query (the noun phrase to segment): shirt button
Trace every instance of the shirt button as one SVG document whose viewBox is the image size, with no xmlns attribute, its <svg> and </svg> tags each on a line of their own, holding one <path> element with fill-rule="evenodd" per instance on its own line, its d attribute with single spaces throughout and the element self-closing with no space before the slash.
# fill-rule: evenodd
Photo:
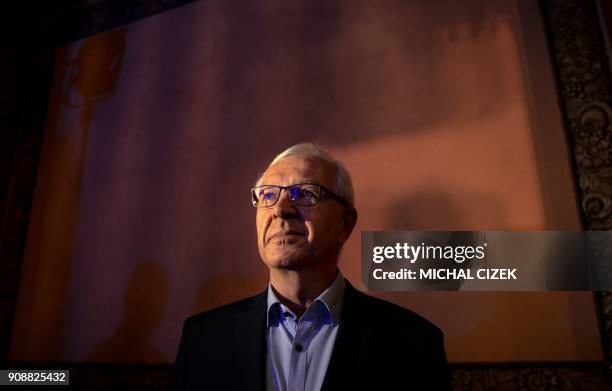
<svg viewBox="0 0 612 391">
<path fill-rule="evenodd" d="M 300 344 L 296 344 L 295 346 L 295 350 L 298 352 L 302 352 L 303 350 L 303 346 Z"/>
</svg>

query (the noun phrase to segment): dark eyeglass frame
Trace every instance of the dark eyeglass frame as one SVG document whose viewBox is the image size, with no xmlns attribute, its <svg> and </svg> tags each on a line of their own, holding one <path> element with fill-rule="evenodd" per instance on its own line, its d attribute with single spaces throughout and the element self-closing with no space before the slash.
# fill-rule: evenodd
<svg viewBox="0 0 612 391">
<path fill-rule="evenodd" d="M 339 202 L 344 206 L 349 208 L 351 207 L 346 200 L 324 186 L 317 183 L 307 182 L 290 185 L 291 186 L 266 185 L 260 185 L 251 189 L 252 203 L 255 208 L 270 208 L 277 204 L 283 190 L 287 191 L 289 200 L 294 205 L 304 207 L 309 207 L 317 205 L 318 203 L 326 201 L 326 197 Z M 316 203 L 308 205 L 299 204 L 295 202 L 289 189 L 304 185 L 318 186 L 319 190 L 319 194 Z M 275 188 L 279 189 L 278 196 L 271 205 L 258 205 L 256 193 L 257 190 L 265 189 L 266 188 Z"/>
</svg>

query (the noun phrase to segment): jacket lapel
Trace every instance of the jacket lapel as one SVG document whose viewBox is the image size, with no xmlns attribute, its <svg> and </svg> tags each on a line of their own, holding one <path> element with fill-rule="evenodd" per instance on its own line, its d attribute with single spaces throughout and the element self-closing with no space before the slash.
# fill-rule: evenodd
<svg viewBox="0 0 612 391">
<path fill-rule="evenodd" d="M 234 381 L 239 384 L 238 389 L 251 390 L 264 390 L 265 386 L 266 338 L 265 334 L 266 328 L 267 289 L 261 293 L 253 297 L 246 307 L 244 311 L 237 314 L 235 318 L 234 328 L 235 344 L 234 352 L 235 368 L 235 377 Z"/>
<path fill-rule="evenodd" d="M 337 337 L 321 390 L 324 391 L 342 389 L 350 389 L 355 387 L 347 387 L 349 380 L 355 378 L 354 374 L 358 371 L 364 369 L 363 366 L 368 341 L 370 340 L 371 328 L 368 322 L 367 314 L 360 315 L 360 311 L 364 311 L 366 308 L 360 308 L 360 297 L 361 293 L 351 286 L 349 282 L 345 280 L 346 285 L 345 290 L 341 314 L 341 319 Z"/>
</svg>

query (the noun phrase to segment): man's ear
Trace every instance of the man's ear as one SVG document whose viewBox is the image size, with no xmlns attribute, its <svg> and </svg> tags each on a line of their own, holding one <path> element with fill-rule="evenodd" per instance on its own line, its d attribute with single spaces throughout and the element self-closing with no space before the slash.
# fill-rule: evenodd
<svg viewBox="0 0 612 391">
<path fill-rule="evenodd" d="M 355 208 L 348 208 L 343 212 L 342 225 L 342 234 L 340 238 L 340 245 L 344 244 L 350 236 L 357 222 L 358 214 Z"/>
</svg>

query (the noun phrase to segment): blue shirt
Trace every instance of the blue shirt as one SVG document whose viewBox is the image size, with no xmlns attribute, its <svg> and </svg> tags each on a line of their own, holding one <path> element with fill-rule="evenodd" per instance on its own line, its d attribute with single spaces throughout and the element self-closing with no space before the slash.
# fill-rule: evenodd
<svg viewBox="0 0 612 391">
<path fill-rule="evenodd" d="M 344 279 L 338 269 L 336 278 L 328 288 L 318 296 L 299 319 L 293 312 L 279 301 L 270 284 L 268 288 L 267 305 L 268 309 L 267 326 L 267 343 L 266 382 L 267 390 L 296 391 L 305 391 L 320 390 L 325 376 L 339 327 L 340 317 L 345 287 Z"/>
</svg>

